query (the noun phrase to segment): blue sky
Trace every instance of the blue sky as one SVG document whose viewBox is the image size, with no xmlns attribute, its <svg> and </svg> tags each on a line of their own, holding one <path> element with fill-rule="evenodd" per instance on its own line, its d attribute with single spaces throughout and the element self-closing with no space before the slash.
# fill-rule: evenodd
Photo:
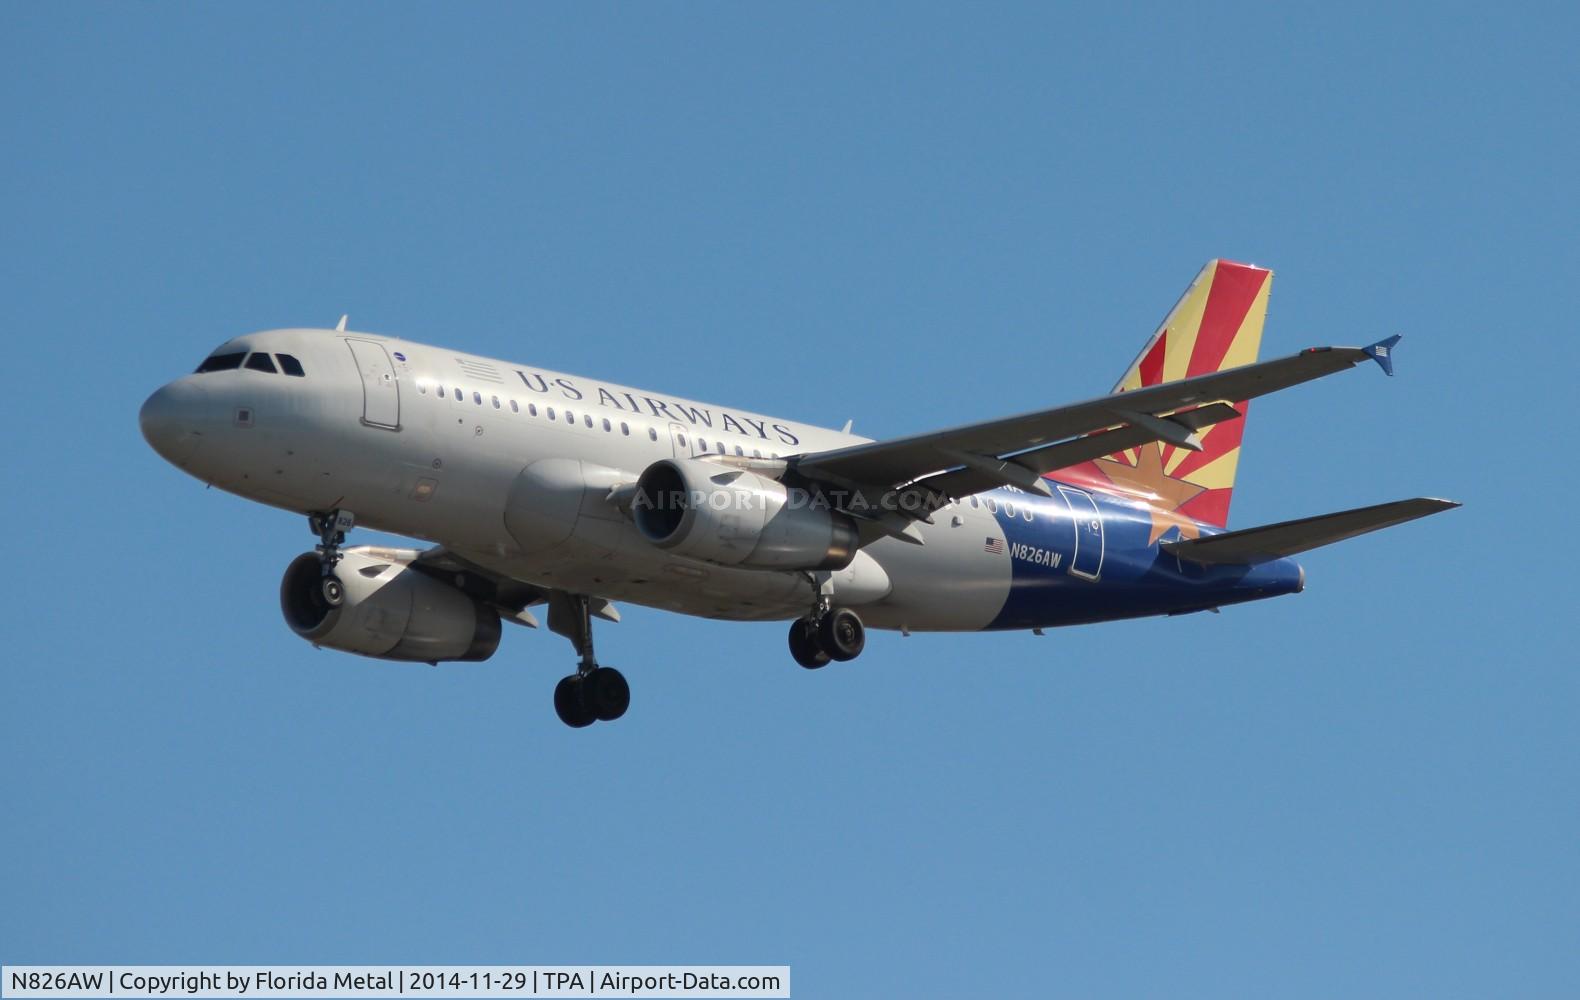
<svg viewBox="0 0 1580 1000">
<path fill-rule="evenodd" d="M 10 570 L 1 580 L 9 641 L 0 672 L 0 960 L 9 963 L 789 963 L 798 995 L 1568 996 L 1580 975 L 1574 571 L 1570 566 L 1577 245 L 1572 7 L 1138 10 L 882 6 L 10 6 L 0 9 L 0 212 Z M 429 669 L 314 651 L 279 620 L 278 575 L 311 541 L 299 519 L 202 488 L 154 456 L 136 431 L 141 399 L 232 334 L 351 318 L 356 327 L 885 436 L 1053 404 L 1106 390 L 1202 262 L 1217 254 L 1277 268 L 1263 354 L 1405 334 L 1395 379 L 1360 370 L 1257 403 L 1248 427 L 1232 523 L 1243 526 L 1424 493 L 1464 500 L 1465 509 L 1307 556 L 1307 593 L 1215 614 L 1023 635 L 873 636 L 859 663 L 809 674 L 791 663 L 780 625 L 711 624 L 629 607 L 598 648 L 632 680 L 634 707 L 623 722 L 574 733 L 554 720 L 548 695 L 573 658 L 559 637 L 513 630 L 492 662 Z"/>
</svg>

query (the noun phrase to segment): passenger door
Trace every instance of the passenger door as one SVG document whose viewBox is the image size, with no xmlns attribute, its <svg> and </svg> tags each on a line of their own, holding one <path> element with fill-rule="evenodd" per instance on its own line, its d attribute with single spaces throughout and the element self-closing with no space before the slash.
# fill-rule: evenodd
<svg viewBox="0 0 1580 1000">
<path fill-rule="evenodd" d="M 1075 550 L 1069 566 L 1069 571 L 1071 575 L 1094 581 L 1099 579 L 1104 556 L 1105 541 L 1101 515 L 1091 495 L 1083 491 L 1060 485 L 1058 491 L 1068 507 L 1075 527 Z"/>
<path fill-rule="evenodd" d="M 366 425 L 394 430 L 400 430 L 400 418 L 398 380 L 390 358 L 383 345 L 370 341 L 347 339 L 347 344 L 353 355 L 362 383 L 364 394 L 364 410 L 362 420 Z"/>
</svg>

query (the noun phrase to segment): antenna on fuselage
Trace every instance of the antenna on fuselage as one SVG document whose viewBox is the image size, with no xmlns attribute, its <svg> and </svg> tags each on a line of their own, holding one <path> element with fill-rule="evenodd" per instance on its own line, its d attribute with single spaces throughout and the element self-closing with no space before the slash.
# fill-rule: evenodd
<svg viewBox="0 0 1580 1000">
<path fill-rule="evenodd" d="M 336 332 L 345 332 L 349 316 L 348 314 L 343 314 L 335 328 Z"/>
<path fill-rule="evenodd" d="M 842 430 L 842 433 L 850 434 L 853 423 L 853 418 L 847 420 Z"/>
</svg>

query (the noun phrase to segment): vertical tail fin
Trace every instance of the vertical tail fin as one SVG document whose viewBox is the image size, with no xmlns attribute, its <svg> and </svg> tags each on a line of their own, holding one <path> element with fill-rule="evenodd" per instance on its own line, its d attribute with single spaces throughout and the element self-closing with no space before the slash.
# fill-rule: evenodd
<svg viewBox="0 0 1580 1000">
<path fill-rule="evenodd" d="M 1118 393 L 1256 362 L 1273 278 L 1270 270 L 1223 260 L 1209 260 L 1113 389 Z M 1059 472 L 1060 478 L 1074 477 L 1107 489 L 1138 495 L 1178 516 L 1182 533 L 1195 534 L 1184 522 L 1185 518 L 1221 527 L 1226 526 L 1248 403 L 1235 403 L 1242 416 L 1207 427 L 1201 438 L 1202 449 L 1195 452 L 1159 441 Z"/>
</svg>

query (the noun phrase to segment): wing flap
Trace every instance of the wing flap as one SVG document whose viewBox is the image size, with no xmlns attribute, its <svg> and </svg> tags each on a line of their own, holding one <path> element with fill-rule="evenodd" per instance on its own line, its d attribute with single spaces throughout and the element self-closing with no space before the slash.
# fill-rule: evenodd
<svg viewBox="0 0 1580 1000">
<path fill-rule="evenodd" d="M 539 627 L 537 620 L 527 609 L 548 599 L 549 590 L 521 581 L 465 557 L 443 546 L 435 546 L 420 553 L 411 563 L 412 568 L 457 587 L 471 596 L 498 609 L 505 619 L 533 628 Z"/>
<path fill-rule="evenodd" d="M 1458 502 L 1432 498 L 1414 498 L 1187 540 L 1162 543 L 1164 550 L 1182 559 L 1205 564 L 1248 565 L 1288 556 L 1458 507 Z"/>
</svg>

